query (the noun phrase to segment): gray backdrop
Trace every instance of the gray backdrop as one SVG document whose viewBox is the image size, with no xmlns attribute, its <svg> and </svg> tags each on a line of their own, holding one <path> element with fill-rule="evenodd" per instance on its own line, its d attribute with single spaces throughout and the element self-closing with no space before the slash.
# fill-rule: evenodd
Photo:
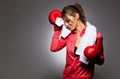
<svg viewBox="0 0 120 79">
<path fill-rule="evenodd" d="M 1 0 L 0 3 L 0 56 L 0 79 L 62 79 L 62 73 L 65 63 L 65 49 L 62 50 L 57 53 L 54 53 L 50 51 L 50 46 L 51 38 L 53 34 L 53 26 L 49 23 L 48 19 L 48 15 L 51 10 L 56 9 L 62 10 L 63 6 L 74 3 L 74 0 Z M 100 66 L 96 65 L 94 79 L 120 79 L 120 68 L 119 70 L 120 64 L 119 59 L 120 53 L 119 55 L 120 43 L 119 41 L 120 39 L 119 35 L 120 31 L 120 19 L 119 21 L 120 13 L 119 5 L 120 1 L 118 0 L 76 0 L 81 3 L 85 11 L 87 18 L 88 22 L 89 21 L 97 27 L 98 31 L 102 33 L 104 40 L 104 49 L 105 61 L 104 65 Z"/>
</svg>

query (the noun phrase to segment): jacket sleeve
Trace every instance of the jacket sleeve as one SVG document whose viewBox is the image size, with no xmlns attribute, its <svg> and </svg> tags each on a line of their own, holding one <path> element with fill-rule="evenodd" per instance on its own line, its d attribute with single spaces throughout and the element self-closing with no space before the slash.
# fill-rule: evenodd
<svg viewBox="0 0 120 79">
<path fill-rule="evenodd" d="M 55 31 L 52 38 L 50 49 L 52 52 L 55 52 L 60 50 L 65 47 L 66 43 L 66 39 L 62 38 L 59 39 L 61 31 Z"/>
<path fill-rule="evenodd" d="M 97 32 L 97 36 L 96 45 L 98 45 L 99 50 L 98 48 L 100 54 L 94 61 L 95 64 L 102 65 L 104 62 L 104 57 L 103 50 L 104 52 L 103 45 L 103 38 L 100 32 Z"/>
</svg>

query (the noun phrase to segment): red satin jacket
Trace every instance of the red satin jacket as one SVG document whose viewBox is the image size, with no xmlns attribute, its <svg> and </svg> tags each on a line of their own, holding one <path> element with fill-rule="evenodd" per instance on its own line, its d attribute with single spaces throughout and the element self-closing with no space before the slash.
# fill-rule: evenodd
<svg viewBox="0 0 120 79">
<path fill-rule="evenodd" d="M 86 65 L 80 61 L 79 62 L 79 57 L 81 56 L 76 56 L 74 53 L 76 40 L 77 38 L 77 36 L 75 32 L 72 32 L 68 37 L 64 39 L 65 38 L 59 38 L 60 34 L 61 31 L 55 31 L 53 36 L 52 38 L 50 50 L 54 52 L 58 51 L 65 47 L 66 45 L 66 63 L 63 73 L 63 79 L 92 79 L 94 72 L 94 66 L 95 64 L 102 65 L 104 62 L 103 46 L 103 39 L 101 34 L 99 33 L 101 32 L 97 32 L 97 36 L 96 37 L 97 39 L 95 44 L 99 46 L 100 54 L 98 58 L 97 58 L 93 61 L 92 61 L 87 65 Z M 81 32 L 80 35 L 82 37 L 85 31 L 85 27 Z"/>
</svg>

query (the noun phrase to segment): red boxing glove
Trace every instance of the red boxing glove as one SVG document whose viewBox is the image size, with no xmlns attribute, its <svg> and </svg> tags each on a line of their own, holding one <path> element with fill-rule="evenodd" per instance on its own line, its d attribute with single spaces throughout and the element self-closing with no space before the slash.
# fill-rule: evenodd
<svg viewBox="0 0 120 79">
<path fill-rule="evenodd" d="M 89 59 L 92 60 L 98 57 L 99 55 L 99 50 L 97 45 L 94 45 L 86 47 L 84 51 L 84 55 Z"/>
<path fill-rule="evenodd" d="M 62 18 L 62 15 L 61 11 L 57 10 L 52 10 L 54 11 L 51 11 L 48 18 L 49 18 L 49 22 L 54 25 L 54 30 L 56 30 L 54 31 L 61 30 L 61 26 L 64 22 Z"/>
</svg>

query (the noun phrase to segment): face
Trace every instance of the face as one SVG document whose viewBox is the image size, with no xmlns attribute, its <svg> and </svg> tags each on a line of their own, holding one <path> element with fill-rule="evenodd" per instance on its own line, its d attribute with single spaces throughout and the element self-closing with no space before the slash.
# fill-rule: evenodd
<svg viewBox="0 0 120 79">
<path fill-rule="evenodd" d="M 70 14 L 65 14 L 65 17 L 63 18 L 66 26 L 68 29 L 72 30 L 76 29 L 78 22 L 78 18 L 75 14 L 75 16 L 68 15 Z"/>
</svg>

